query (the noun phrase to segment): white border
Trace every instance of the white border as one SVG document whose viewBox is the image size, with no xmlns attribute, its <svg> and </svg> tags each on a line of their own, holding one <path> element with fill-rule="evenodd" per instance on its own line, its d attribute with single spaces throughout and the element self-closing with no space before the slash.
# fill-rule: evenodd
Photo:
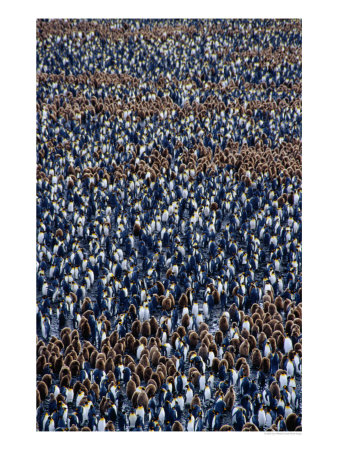
<svg viewBox="0 0 338 450">
<path fill-rule="evenodd" d="M 1 294 L 1 382 L 0 386 L 2 442 L 6 445 L 5 434 L 11 447 L 53 448 L 80 443 L 81 448 L 100 445 L 127 446 L 168 448 L 174 445 L 204 448 L 210 445 L 219 447 L 248 445 L 249 449 L 264 445 L 280 448 L 287 446 L 325 445 L 335 431 L 332 405 L 336 403 L 335 356 L 333 334 L 336 330 L 336 316 L 333 305 L 337 303 L 335 290 L 336 252 L 336 202 L 332 194 L 336 192 L 337 150 L 335 131 L 337 90 L 336 35 L 335 13 L 329 1 L 286 1 L 280 2 L 243 0 L 239 2 L 199 1 L 175 1 L 165 2 L 128 1 L 121 5 L 115 2 L 66 1 L 52 2 L 42 1 L 8 3 L 1 15 L 1 96 L 1 122 L 2 128 L 1 163 L 1 248 L 1 281 L 5 287 Z M 240 433 L 217 434 L 204 433 L 178 434 L 149 433 L 127 434 L 90 433 L 84 437 L 82 433 L 35 433 L 35 426 L 35 233 L 35 19 L 47 17 L 135 17 L 245 18 L 250 17 L 303 18 L 303 101 L 304 243 L 304 322 L 303 431 L 301 436 Z M 329 355 L 334 363 L 327 364 Z"/>
</svg>

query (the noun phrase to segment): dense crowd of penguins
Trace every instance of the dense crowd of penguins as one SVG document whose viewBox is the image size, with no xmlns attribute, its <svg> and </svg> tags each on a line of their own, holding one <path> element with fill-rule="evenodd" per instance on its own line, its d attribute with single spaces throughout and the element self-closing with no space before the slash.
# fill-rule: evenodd
<svg viewBox="0 0 338 450">
<path fill-rule="evenodd" d="M 242 430 L 301 431 L 302 304 L 301 63 L 301 21 L 291 20 L 37 20 L 37 265 L 37 405 L 36 426 L 39 431 L 77 430 L 98 431 L 177 431 Z"/>
</svg>

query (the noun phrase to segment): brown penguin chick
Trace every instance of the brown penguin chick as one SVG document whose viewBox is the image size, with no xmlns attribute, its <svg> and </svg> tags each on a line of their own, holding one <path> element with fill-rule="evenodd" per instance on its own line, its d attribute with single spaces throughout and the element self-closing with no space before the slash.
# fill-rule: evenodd
<svg viewBox="0 0 338 450">
<path fill-rule="evenodd" d="M 281 334 L 280 334 L 277 339 L 276 343 L 277 345 L 277 349 L 283 352 L 284 352 L 284 336 Z"/>
<path fill-rule="evenodd" d="M 257 312 L 255 312 L 251 317 L 251 318 L 253 322 L 252 327 L 253 325 L 256 321 L 256 320 L 261 319 L 261 317 L 259 313 Z"/>
<path fill-rule="evenodd" d="M 114 359 L 114 365 L 117 366 L 122 365 L 123 359 L 123 358 L 122 354 L 116 354 L 115 358 Z"/>
<path fill-rule="evenodd" d="M 149 351 L 147 349 L 143 349 L 147 351 L 147 353 L 142 354 L 141 358 L 140 359 L 139 364 L 141 364 L 145 369 L 148 366 L 150 366 L 150 362 L 148 357 Z"/>
<path fill-rule="evenodd" d="M 73 360 L 70 364 L 69 366 L 72 376 L 73 377 L 77 377 L 80 373 L 80 365 L 78 361 L 77 360 Z"/>
<path fill-rule="evenodd" d="M 134 236 L 139 236 L 141 229 L 140 223 L 139 222 L 135 222 L 134 224 L 133 231 Z"/>
<path fill-rule="evenodd" d="M 222 333 L 226 333 L 228 331 L 229 327 L 228 321 L 226 316 L 225 313 L 223 313 L 219 320 L 219 328 Z"/>
<path fill-rule="evenodd" d="M 68 376 L 71 380 L 71 372 L 69 368 L 65 364 L 61 369 L 59 373 L 59 379 L 61 380 L 64 376 Z"/>
<path fill-rule="evenodd" d="M 71 339 L 72 341 L 77 338 L 78 339 L 80 339 L 79 333 L 77 329 L 73 329 L 70 334 Z"/>
<path fill-rule="evenodd" d="M 184 314 L 182 318 L 182 322 L 181 322 L 183 327 L 188 328 L 190 324 L 190 318 L 188 314 Z"/>
<path fill-rule="evenodd" d="M 273 381 L 270 385 L 269 389 L 272 396 L 272 397 L 276 397 L 279 401 L 280 397 L 280 389 L 278 384 L 277 381 Z"/>
<path fill-rule="evenodd" d="M 85 426 L 81 428 L 81 431 L 91 431 L 91 429 L 89 427 Z"/>
<path fill-rule="evenodd" d="M 46 359 L 44 355 L 42 355 L 38 357 L 36 364 L 36 372 L 38 375 L 42 375 L 43 371 L 43 369 L 46 363 Z"/>
<path fill-rule="evenodd" d="M 62 337 L 62 342 L 65 349 L 69 346 L 71 342 L 70 333 L 64 333 Z M 83 338 L 85 338 L 84 335 Z"/>
<path fill-rule="evenodd" d="M 273 316 L 277 311 L 275 304 L 271 303 L 269 303 L 268 307 L 268 311 L 271 316 Z"/>
<path fill-rule="evenodd" d="M 291 335 L 291 331 L 293 324 L 294 323 L 290 320 L 288 320 L 285 325 L 284 330 L 285 328 L 285 333 L 289 335 Z"/>
<path fill-rule="evenodd" d="M 54 342 L 54 345 L 58 347 L 60 351 L 64 348 L 63 345 L 62 341 L 58 339 Z M 53 348 L 54 350 L 54 347 Z"/>
<path fill-rule="evenodd" d="M 254 349 L 255 347 L 256 349 L 256 345 L 257 345 L 255 337 L 253 335 L 249 335 L 248 337 L 248 341 L 250 346 L 250 351 Z"/>
<path fill-rule="evenodd" d="M 115 427 L 112 421 L 108 421 L 105 427 L 105 431 L 115 431 Z"/>
<path fill-rule="evenodd" d="M 169 366 L 168 371 L 167 371 L 169 376 L 174 376 L 176 372 L 176 370 L 175 366 Z"/>
<path fill-rule="evenodd" d="M 131 370 L 131 373 L 134 373 L 136 369 L 136 364 L 134 362 L 130 362 L 132 363 L 129 363 L 127 367 Z"/>
<path fill-rule="evenodd" d="M 196 369 L 195 371 L 191 372 L 190 378 L 193 385 L 196 387 L 199 385 L 200 372 Z"/>
<path fill-rule="evenodd" d="M 49 390 L 52 384 L 52 376 L 50 374 L 47 374 L 43 375 L 43 376 L 41 381 L 45 382 L 47 386 L 48 390 Z"/>
<path fill-rule="evenodd" d="M 83 318 L 81 320 L 82 323 L 80 323 L 80 331 L 82 336 L 84 340 L 89 340 L 91 336 L 91 331 L 90 326 L 87 319 Z"/>
<path fill-rule="evenodd" d="M 251 306 L 250 310 L 252 317 L 256 312 L 260 314 L 259 312 L 260 308 L 260 306 L 256 303 L 255 303 Z"/>
<path fill-rule="evenodd" d="M 145 411 L 149 410 L 148 409 L 148 402 L 149 400 L 147 395 L 145 391 L 141 391 L 138 396 L 137 399 L 137 406 L 143 406 Z"/>
<path fill-rule="evenodd" d="M 156 386 L 152 383 L 151 383 L 149 384 L 148 384 L 145 390 L 146 393 L 149 399 L 155 396 L 157 390 Z M 151 381 L 153 381 L 152 379 Z"/>
<path fill-rule="evenodd" d="M 179 421 L 175 421 L 172 426 L 172 431 L 184 431 L 184 429 L 182 425 Z"/>
<path fill-rule="evenodd" d="M 150 352 L 150 360 L 152 365 L 156 367 L 158 365 L 161 355 L 157 347 L 153 347 Z"/>
<path fill-rule="evenodd" d="M 158 366 L 158 369 L 161 369 L 166 379 L 167 375 L 167 369 L 165 364 L 161 362 L 160 362 Z"/>
<path fill-rule="evenodd" d="M 181 309 L 183 309 L 183 308 L 188 306 L 188 298 L 186 294 L 184 293 L 182 293 L 179 299 L 179 300 L 178 304 Z"/>
<path fill-rule="evenodd" d="M 260 370 L 262 370 L 264 374 L 266 374 L 270 373 L 270 359 L 267 357 L 263 357 L 261 363 Z"/>
<path fill-rule="evenodd" d="M 173 303 L 171 296 L 167 296 L 169 297 L 165 297 L 162 301 L 162 310 L 166 311 L 170 311 L 173 307 L 174 306 Z"/>
<path fill-rule="evenodd" d="M 236 314 L 237 311 L 238 313 L 238 309 L 235 303 L 232 303 L 230 307 L 229 308 L 230 321 L 233 322 Z"/>
<path fill-rule="evenodd" d="M 278 312 L 282 311 L 284 306 L 284 304 L 283 300 L 281 296 L 277 296 L 275 299 L 275 305 Z"/>
<path fill-rule="evenodd" d="M 79 431 L 78 427 L 74 424 L 72 424 L 69 430 L 70 431 Z"/>
<path fill-rule="evenodd" d="M 98 352 L 95 348 L 95 351 L 94 349 L 90 355 L 90 357 L 89 361 L 92 368 L 95 368 L 96 360 L 98 353 Z"/>
<path fill-rule="evenodd" d="M 222 331 L 218 330 L 217 332 L 216 330 L 215 337 L 215 342 L 219 347 L 222 344 L 224 336 Z"/>
<path fill-rule="evenodd" d="M 249 354 L 250 348 L 249 343 L 247 339 L 245 339 L 241 344 L 239 347 L 239 352 L 240 356 L 245 357 L 245 358 L 249 356 Z"/>
<path fill-rule="evenodd" d="M 256 323 L 252 326 L 251 331 L 252 337 L 253 335 L 256 339 L 260 331 L 259 328 Z"/>
<path fill-rule="evenodd" d="M 258 328 L 260 333 L 261 333 L 263 325 L 263 323 L 262 319 L 257 319 L 254 325 L 255 327 L 255 324 Z M 253 330 L 252 331 L 253 333 Z"/>
<path fill-rule="evenodd" d="M 267 340 L 267 337 L 265 333 L 264 332 L 260 332 L 258 336 L 258 338 L 257 342 L 259 347 L 262 347 L 263 343 Z"/>
<path fill-rule="evenodd" d="M 264 323 L 262 329 L 262 333 L 263 333 L 268 337 L 266 338 L 270 338 L 272 334 L 272 330 L 269 324 L 268 323 Z"/>
<path fill-rule="evenodd" d="M 273 319 L 274 319 L 281 323 L 283 322 L 283 319 L 281 315 L 277 312 L 276 312 L 273 317 Z"/>
<path fill-rule="evenodd" d="M 196 405 L 200 407 L 201 407 L 201 401 L 198 394 L 195 394 L 191 402 L 191 409 Z"/>
<path fill-rule="evenodd" d="M 270 337 L 269 341 L 271 349 L 271 352 L 274 353 L 276 352 L 276 339 L 275 341 L 274 337 Z"/>
<path fill-rule="evenodd" d="M 62 387 L 66 387 L 68 388 L 70 386 L 71 378 L 69 375 L 65 375 L 61 378 L 60 382 L 60 386 Z"/>
<path fill-rule="evenodd" d="M 257 348 L 255 348 L 252 352 L 251 356 L 252 364 L 253 368 L 257 370 L 260 369 L 262 360 L 262 356 L 260 350 Z"/>
<path fill-rule="evenodd" d="M 218 373 L 219 368 L 220 364 L 220 360 L 216 357 L 214 357 L 212 363 L 211 367 L 211 371 L 215 373 Z"/>
<path fill-rule="evenodd" d="M 221 426 L 219 430 L 220 431 L 235 431 L 233 427 L 230 425 L 225 424 Z"/>
<path fill-rule="evenodd" d="M 151 379 L 155 381 L 157 385 L 157 386 L 161 386 L 161 378 L 159 374 L 159 373 L 156 372 L 152 374 Z"/>
<path fill-rule="evenodd" d="M 297 342 L 294 346 L 294 350 L 297 354 L 298 351 L 300 358 L 301 356 L 302 348 L 302 344 L 299 342 Z"/>
<path fill-rule="evenodd" d="M 110 401 L 104 396 L 103 396 L 100 403 L 99 408 L 101 416 L 105 416 L 110 404 Z"/>
<path fill-rule="evenodd" d="M 198 334 L 194 331 L 190 331 L 189 334 L 189 339 L 190 347 L 191 349 L 195 349 L 198 344 L 199 340 L 199 338 Z"/>
<path fill-rule="evenodd" d="M 162 385 L 163 384 L 165 379 L 165 375 L 159 366 L 158 368 L 157 366 L 156 373 L 154 374 L 158 374 L 160 381 L 160 385 Z"/>
<path fill-rule="evenodd" d="M 151 335 L 155 335 L 159 327 L 158 323 L 155 317 L 153 316 L 152 316 L 149 321 L 151 330 Z"/>
<path fill-rule="evenodd" d="M 135 369 L 135 370 L 134 374 L 133 372 L 132 375 L 131 379 L 135 382 L 136 386 L 136 387 L 140 386 L 141 382 L 140 378 L 136 372 L 136 367 Z"/>
<path fill-rule="evenodd" d="M 133 395 L 136 390 L 136 386 L 135 382 L 131 379 L 127 382 L 126 389 L 126 393 L 129 400 L 131 400 L 131 399 Z"/>
<path fill-rule="evenodd" d="M 234 362 L 234 358 L 232 353 L 228 351 L 226 351 L 223 356 L 223 360 L 224 359 L 226 360 L 228 364 L 228 368 L 230 369 L 234 368 L 235 363 Z"/>
<path fill-rule="evenodd" d="M 248 340 L 249 335 L 249 331 L 245 328 L 243 329 L 242 329 L 241 333 L 241 337 L 246 340 L 247 338 Z"/>
<path fill-rule="evenodd" d="M 214 299 L 214 304 L 217 305 L 220 303 L 220 295 L 218 291 L 218 290 L 215 289 L 212 293 L 213 301 Z"/>
<path fill-rule="evenodd" d="M 156 281 L 157 288 L 158 290 L 158 294 L 159 296 L 164 295 L 165 291 L 164 285 L 163 285 L 161 281 Z"/>
<path fill-rule="evenodd" d="M 151 329 L 150 324 L 148 320 L 147 320 L 143 322 L 141 326 L 141 335 L 148 338 L 151 334 Z"/>
<path fill-rule="evenodd" d="M 143 365 L 139 363 L 136 367 L 135 372 L 137 374 L 141 381 L 144 380 L 144 367 Z"/>
<path fill-rule="evenodd" d="M 226 409 L 229 411 L 231 411 L 233 407 L 235 402 L 236 396 L 234 389 L 235 388 L 231 385 L 226 394 L 224 398 L 224 401 L 226 405 Z"/>
<path fill-rule="evenodd" d="M 242 431 L 259 431 L 259 430 L 255 424 L 248 422 L 243 425 Z"/>
<path fill-rule="evenodd" d="M 294 413 L 292 413 L 288 415 L 285 421 L 286 426 L 288 431 L 295 431 L 297 424 L 297 415 Z"/>
<path fill-rule="evenodd" d="M 137 338 L 140 336 L 141 332 L 141 323 L 137 318 L 132 324 L 131 328 L 131 332 L 134 337 Z"/>
<path fill-rule="evenodd" d="M 109 336 L 109 342 L 112 348 L 115 346 L 118 341 L 118 334 L 117 330 L 114 330 Z"/>
<path fill-rule="evenodd" d="M 302 329 L 302 319 L 300 318 L 295 318 L 293 322 L 295 326 L 296 324 L 299 328 L 300 333 Z"/>
<path fill-rule="evenodd" d="M 250 368 L 249 366 L 246 362 L 242 364 L 243 374 L 244 377 L 250 377 Z"/>
<path fill-rule="evenodd" d="M 118 341 L 114 346 L 114 350 L 116 353 L 116 355 L 121 355 L 121 364 L 122 362 L 122 355 L 124 354 L 125 350 L 125 340 L 124 338 L 119 340 Z"/>
<path fill-rule="evenodd" d="M 269 323 L 271 319 L 271 315 L 268 312 L 264 313 L 264 315 L 262 321 L 263 319 L 263 325 L 266 324 L 268 324 Z"/>
<path fill-rule="evenodd" d="M 97 402 L 98 401 L 100 397 L 100 392 L 98 384 L 94 382 L 95 383 L 93 383 L 89 386 L 88 391 L 91 390 L 94 392 Z M 84 380 L 84 381 L 88 380 L 89 382 L 89 379 L 88 379 Z"/>
<path fill-rule="evenodd" d="M 133 408 L 136 409 L 137 407 L 137 402 L 139 394 L 139 392 L 137 391 L 135 391 L 132 396 L 131 401 Z"/>
<path fill-rule="evenodd" d="M 149 387 L 149 385 L 153 385 L 155 388 L 157 392 L 158 386 L 155 380 L 154 379 L 150 379 L 147 384 Z"/>
<path fill-rule="evenodd" d="M 47 398 L 48 394 L 48 389 L 47 384 L 43 381 L 39 381 L 37 385 L 37 389 L 40 395 L 40 398 L 42 402 Z"/>
<path fill-rule="evenodd" d="M 203 360 L 205 363 L 208 357 L 208 349 L 207 345 L 203 342 L 200 347 L 198 351 L 198 356 L 200 356 Z"/>
<path fill-rule="evenodd" d="M 274 331 L 272 336 L 275 337 L 274 334 L 277 331 L 281 333 L 282 334 L 286 333 L 285 332 L 283 325 L 281 322 L 277 322 L 274 326 Z"/>
<path fill-rule="evenodd" d="M 232 338 L 234 339 L 231 339 L 230 344 L 234 349 L 236 354 L 238 353 L 240 344 L 240 340 L 236 338 Z"/>
<path fill-rule="evenodd" d="M 199 338 L 202 343 L 203 341 L 207 336 L 208 334 L 208 330 L 204 330 L 199 334 Z M 207 339 L 208 341 L 208 338 Z"/>
<path fill-rule="evenodd" d="M 198 332 L 198 333 L 200 337 L 201 340 L 202 338 L 202 332 L 207 331 L 208 333 L 209 327 L 205 322 L 203 322 L 199 325 Z"/>
<path fill-rule="evenodd" d="M 286 298 L 283 303 L 283 309 L 285 314 L 290 304 L 292 303 L 290 299 L 288 298 Z"/>
</svg>

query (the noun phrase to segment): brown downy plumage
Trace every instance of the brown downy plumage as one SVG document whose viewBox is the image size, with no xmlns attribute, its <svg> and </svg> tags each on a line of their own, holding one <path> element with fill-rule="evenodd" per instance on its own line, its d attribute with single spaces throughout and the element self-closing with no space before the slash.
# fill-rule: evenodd
<svg viewBox="0 0 338 450">
<path fill-rule="evenodd" d="M 262 370 L 264 374 L 266 374 L 270 373 L 270 359 L 266 357 L 263 357 L 261 363 L 260 369 Z"/>
<path fill-rule="evenodd" d="M 235 402 L 236 396 L 234 389 L 235 388 L 231 385 L 226 394 L 224 398 L 224 402 L 225 402 L 227 410 L 230 411 L 231 411 L 233 407 Z"/>
<path fill-rule="evenodd" d="M 260 350 L 257 348 L 255 348 L 252 352 L 251 356 L 252 364 L 253 368 L 257 370 L 261 367 L 262 357 Z"/>
<path fill-rule="evenodd" d="M 45 382 L 43 381 L 39 381 L 37 385 L 37 389 L 39 392 L 41 401 L 43 402 L 47 397 L 48 395 L 48 388 Z"/>
<path fill-rule="evenodd" d="M 226 333 L 228 331 L 229 327 L 228 320 L 224 313 L 220 318 L 219 321 L 219 328 L 222 333 Z"/>
<path fill-rule="evenodd" d="M 131 400 L 132 397 L 136 389 L 136 385 L 134 381 L 131 379 L 127 382 L 126 389 L 126 393 L 129 400 Z"/>
<path fill-rule="evenodd" d="M 184 431 L 184 429 L 182 425 L 179 421 L 175 421 L 172 426 L 172 431 Z"/>
<path fill-rule="evenodd" d="M 247 339 L 245 339 L 242 343 L 239 348 L 239 352 L 240 356 L 246 357 L 250 356 L 249 355 L 250 348 L 249 343 Z"/>
</svg>

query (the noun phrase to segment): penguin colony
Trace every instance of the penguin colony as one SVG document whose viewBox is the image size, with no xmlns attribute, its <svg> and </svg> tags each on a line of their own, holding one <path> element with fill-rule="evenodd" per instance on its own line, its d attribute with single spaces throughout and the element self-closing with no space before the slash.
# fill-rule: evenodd
<svg viewBox="0 0 338 450">
<path fill-rule="evenodd" d="M 36 428 L 40 431 L 259 431 L 298 431 L 302 430 L 301 387 L 302 357 L 302 246 L 301 23 L 297 20 L 37 20 L 37 247 Z"/>
</svg>

